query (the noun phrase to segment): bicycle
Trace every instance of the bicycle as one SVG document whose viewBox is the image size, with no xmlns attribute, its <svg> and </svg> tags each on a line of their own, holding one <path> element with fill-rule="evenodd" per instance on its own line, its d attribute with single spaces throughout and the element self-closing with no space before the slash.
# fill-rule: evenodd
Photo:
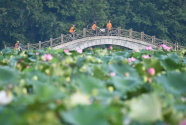
<svg viewBox="0 0 186 125">
<path fill-rule="evenodd" d="M 74 38 L 76 35 L 76 31 L 73 32 L 75 33 L 70 34 L 69 35 L 68 39 L 67 37 L 67 42 L 72 41 L 74 40 L 73 35 L 74 34 Z"/>
</svg>

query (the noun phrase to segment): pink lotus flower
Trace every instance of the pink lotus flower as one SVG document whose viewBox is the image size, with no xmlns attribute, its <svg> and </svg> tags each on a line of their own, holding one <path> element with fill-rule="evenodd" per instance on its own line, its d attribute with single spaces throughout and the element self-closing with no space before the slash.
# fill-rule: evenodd
<svg viewBox="0 0 186 125">
<path fill-rule="evenodd" d="M 90 46 L 90 50 L 93 50 L 92 46 L 91 48 Z"/>
<path fill-rule="evenodd" d="M 141 51 L 138 50 L 132 50 L 132 53 L 139 52 Z"/>
<path fill-rule="evenodd" d="M 171 47 L 166 46 L 168 45 L 163 44 L 161 44 L 160 47 L 161 47 L 169 52 L 171 51 L 169 50 L 173 48 Z"/>
<path fill-rule="evenodd" d="M 80 49 L 75 50 L 79 53 L 83 53 L 81 52 L 84 50 Z"/>
<path fill-rule="evenodd" d="M 115 74 L 116 73 L 112 72 L 111 71 L 110 76 L 115 76 Z"/>
<path fill-rule="evenodd" d="M 146 59 L 150 58 L 150 56 L 148 55 L 142 55 L 142 57 Z"/>
<path fill-rule="evenodd" d="M 150 46 L 148 46 L 145 48 L 148 52 L 148 50 L 152 50 L 152 47 Z"/>
<path fill-rule="evenodd" d="M 179 125 L 186 125 L 186 118 L 184 121 L 180 122 L 179 121 Z"/>
<path fill-rule="evenodd" d="M 44 57 L 44 61 L 51 61 L 53 57 L 52 56 L 51 54 L 46 54 L 42 57 Z"/>
<path fill-rule="evenodd" d="M 148 74 L 152 76 L 156 75 L 155 74 L 155 69 L 153 68 L 149 68 L 148 70 Z"/>
<path fill-rule="evenodd" d="M 166 44 L 161 44 L 160 47 L 164 47 L 163 48 L 168 46 L 164 45 Z"/>
<path fill-rule="evenodd" d="M 39 55 L 39 52 L 36 52 L 36 55 Z"/>
<path fill-rule="evenodd" d="M 67 49 L 64 50 L 65 53 L 69 53 L 69 50 Z"/>
<path fill-rule="evenodd" d="M 137 61 L 136 60 L 133 56 L 132 58 L 128 58 L 128 62 L 130 63 L 131 62 Z"/>
<path fill-rule="evenodd" d="M 109 49 L 112 50 L 114 48 L 111 46 L 109 46 Z"/>
</svg>

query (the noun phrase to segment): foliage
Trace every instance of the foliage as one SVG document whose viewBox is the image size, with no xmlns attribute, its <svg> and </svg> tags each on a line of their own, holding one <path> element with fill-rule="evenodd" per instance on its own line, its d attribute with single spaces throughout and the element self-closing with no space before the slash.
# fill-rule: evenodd
<svg viewBox="0 0 186 125">
<path fill-rule="evenodd" d="M 0 124 L 13 125 L 27 124 L 30 125 L 49 125 L 53 124 L 57 125 L 61 124 L 68 125 L 155 125 L 167 124 L 176 125 L 186 118 L 186 90 L 185 86 L 186 82 L 185 76 L 186 76 L 185 50 L 169 52 L 165 50 L 159 49 L 155 51 L 151 51 L 141 50 L 140 52 L 128 50 L 122 50 L 116 47 L 113 50 L 96 48 L 83 50 L 83 54 L 75 51 L 65 52 L 62 50 L 54 50 L 50 48 L 43 50 L 18 51 L 9 49 L 5 49 L 0 52 Z M 128 63 L 127 59 L 132 57 L 136 60 Z M 154 69 L 155 73 L 149 73 L 148 68 Z M 145 58 L 141 55 L 147 55 L 151 58 Z M 7 95 L 1 95 L 5 91 Z M 46 54 L 51 56 L 46 57 Z"/>
</svg>

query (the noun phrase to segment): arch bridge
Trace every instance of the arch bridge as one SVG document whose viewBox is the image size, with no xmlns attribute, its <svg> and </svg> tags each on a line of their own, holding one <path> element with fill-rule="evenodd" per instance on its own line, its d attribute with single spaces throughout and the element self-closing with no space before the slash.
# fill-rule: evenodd
<svg viewBox="0 0 186 125">
<path fill-rule="evenodd" d="M 38 42 L 40 43 L 23 45 L 22 49 L 41 49 L 51 47 L 56 50 L 59 49 L 67 49 L 71 50 L 82 49 L 97 45 L 109 44 L 122 46 L 127 48 L 136 50 L 143 49 L 147 46 L 150 46 L 155 47 L 162 44 L 167 44 L 165 45 L 171 46 L 176 50 L 178 50 L 184 48 L 183 46 L 178 46 L 177 42 L 175 44 L 167 42 L 167 40 L 163 40 L 159 39 L 154 36 L 152 36 L 148 35 L 143 32 L 138 32 L 131 30 L 133 29 L 126 30 L 128 29 L 122 29 L 119 27 L 117 28 L 113 28 L 111 32 L 110 32 L 106 29 L 101 28 L 97 28 L 94 32 L 90 29 L 83 28 L 83 31 L 78 32 L 73 34 L 73 40 L 70 34 L 65 35 L 63 34 L 62 33 L 60 37 L 54 39 L 50 37 L 50 40 L 42 42 L 40 41 Z"/>
</svg>

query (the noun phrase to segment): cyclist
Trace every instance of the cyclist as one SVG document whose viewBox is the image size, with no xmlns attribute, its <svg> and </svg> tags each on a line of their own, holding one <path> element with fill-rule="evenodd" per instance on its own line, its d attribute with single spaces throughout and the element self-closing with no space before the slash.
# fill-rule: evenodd
<svg viewBox="0 0 186 125">
<path fill-rule="evenodd" d="M 111 33 L 112 25 L 110 19 L 109 22 L 107 24 L 107 28 L 109 35 Z"/>
<path fill-rule="evenodd" d="M 19 51 L 22 50 L 22 45 L 19 41 L 18 45 L 18 49 Z"/>
<path fill-rule="evenodd" d="M 19 46 L 18 43 L 19 45 L 19 41 L 17 41 L 15 45 L 15 49 L 17 50 Z"/>
<path fill-rule="evenodd" d="M 74 27 L 75 29 L 75 25 L 73 24 L 69 31 L 69 33 L 71 34 L 70 37 L 72 41 L 73 39 L 73 35 L 75 32 Z"/>
<path fill-rule="evenodd" d="M 94 21 L 94 23 L 92 27 L 92 30 L 95 35 L 96 33 L 96 21 Z"/>
</svg>

